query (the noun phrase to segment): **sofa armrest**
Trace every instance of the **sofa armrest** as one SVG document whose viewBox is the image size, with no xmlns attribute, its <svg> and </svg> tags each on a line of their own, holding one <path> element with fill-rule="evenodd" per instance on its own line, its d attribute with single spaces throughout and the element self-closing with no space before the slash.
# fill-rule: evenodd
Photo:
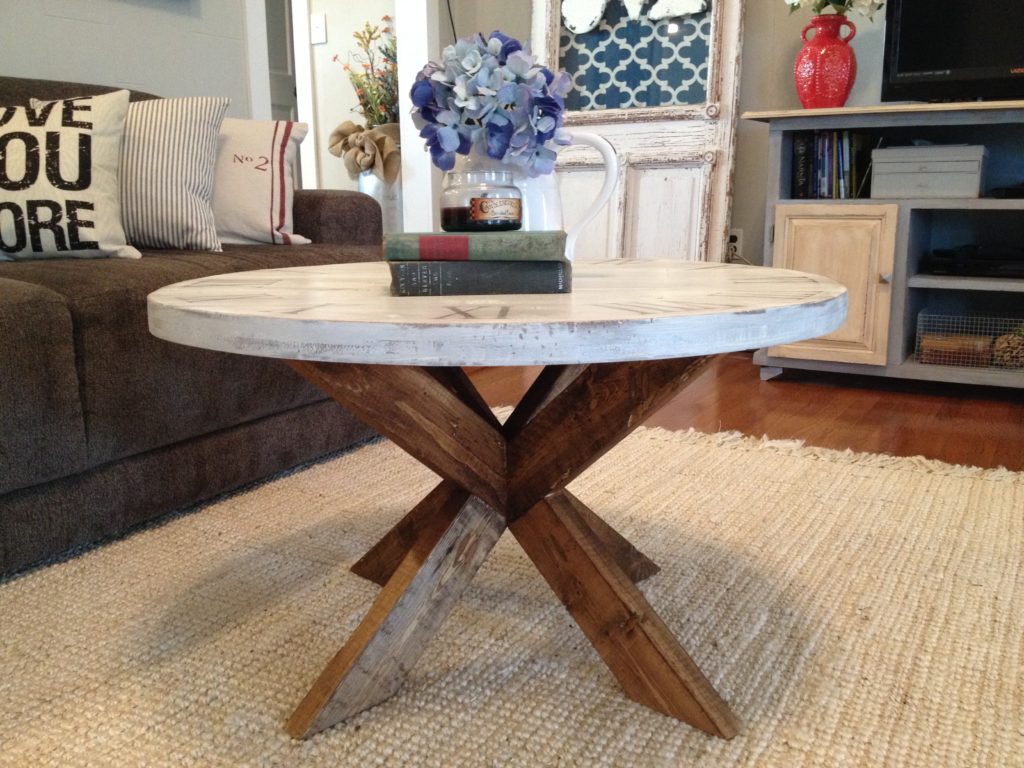
<svg viewBox="0 0 1024 768">
<path fill-rule="evenodd" d="M 296 190 L 293 207 L 294 232 L 308 237 L 315 243 L 326 243 L 344 245 L 380 245 L 382 241 L 382 214 L 379 204 L 369 196 L 359 192 L 339 190 Z"/>
</svg>

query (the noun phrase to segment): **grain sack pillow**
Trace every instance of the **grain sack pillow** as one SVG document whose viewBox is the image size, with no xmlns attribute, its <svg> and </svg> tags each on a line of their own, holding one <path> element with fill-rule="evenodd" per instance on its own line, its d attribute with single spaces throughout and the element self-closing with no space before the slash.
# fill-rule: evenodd
<svg viewBox="0 0 1024 768">
<path fill-rule="evenodd" d="M 126 121 L 123 160 L 122 192 L 124 229 L 130 243 L 142 247 L 220 251 L 212 203 L 218 133 L 230 99 L 209 97 L 187 97 L 140 101 L 130 104 Z"/>
<path fill-rule="evenodd" d="M 225 118 L 221 126 L 216 164 L 213 200 L 213 208 L 219 239 L 224 243 L 244 244 L 259 243 L 290 244 L 308 244 L 310 240 L 293 232 L 294 165 L 299 145 L 308 132 L 307 124 L 284 121 Z"/>
<path fill-rule="evenodd" d="M 129 96 L 125 90 L 99 96 L 71 99 L 26 107 L 0 107 L 0 261 L 61 257 L 106 257 L 139 258 L 139 251 L 128 245 L 121 221 L 120 190 L 121 147 Z"/>
</svg>

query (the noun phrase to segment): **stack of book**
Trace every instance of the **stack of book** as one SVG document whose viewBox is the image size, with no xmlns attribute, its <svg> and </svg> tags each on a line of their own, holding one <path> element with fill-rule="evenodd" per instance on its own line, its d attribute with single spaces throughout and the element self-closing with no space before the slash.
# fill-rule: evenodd
<svg viewBox="0 0 1024 768">
<path fill-rule="evenodd" d="M 391 273 L 391 293 L 396 296 L 438 296 L 453 295 L 567 293 L 571 291 L 571 264 L 565 257 L 565 233 L 560 231 L 542 232 L 525 232 L 512 231 L 476 233 L 406 233 L 386 235 L 383 250 Z"/>
<path fill-rule="evenodd" d="M 862 132 L 845 130 L 795 131 L 792 146 L 792 197 L 798 199 L 856 199 L 869 196 L 870 188 L 868 181 L 871 168 L 871 150 L 881 144 L 881 139 Z"/>
</svg>

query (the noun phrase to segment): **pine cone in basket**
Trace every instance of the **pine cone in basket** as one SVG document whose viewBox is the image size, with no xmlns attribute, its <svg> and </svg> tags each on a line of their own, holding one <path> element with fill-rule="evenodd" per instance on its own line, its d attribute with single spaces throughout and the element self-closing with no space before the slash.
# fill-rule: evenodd
<svg viewBox="0 0 1024 768">
<path fill-rule="evenodd" d="M 1017 368 L 1024 367 L 1024 325 L 1011 332 L 1000 336 L 996 338 L 993 346 L 992 363 L 997 366 L 1011 368 Z"/>
</svg>

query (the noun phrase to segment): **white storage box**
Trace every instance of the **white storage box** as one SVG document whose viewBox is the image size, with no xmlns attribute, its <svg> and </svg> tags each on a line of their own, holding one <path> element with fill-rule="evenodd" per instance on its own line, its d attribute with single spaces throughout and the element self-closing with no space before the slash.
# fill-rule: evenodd
<svg viewBox="0 0 1024 768">
<path fill-rule="evenodd" d="M 984 169 L 988 151 L 982 145 L 936 145 L 932 146 L 911 146 L 874 149 L 872 153 L 871 198 L 978 198 L 984 191 Z"/>
</svg>

